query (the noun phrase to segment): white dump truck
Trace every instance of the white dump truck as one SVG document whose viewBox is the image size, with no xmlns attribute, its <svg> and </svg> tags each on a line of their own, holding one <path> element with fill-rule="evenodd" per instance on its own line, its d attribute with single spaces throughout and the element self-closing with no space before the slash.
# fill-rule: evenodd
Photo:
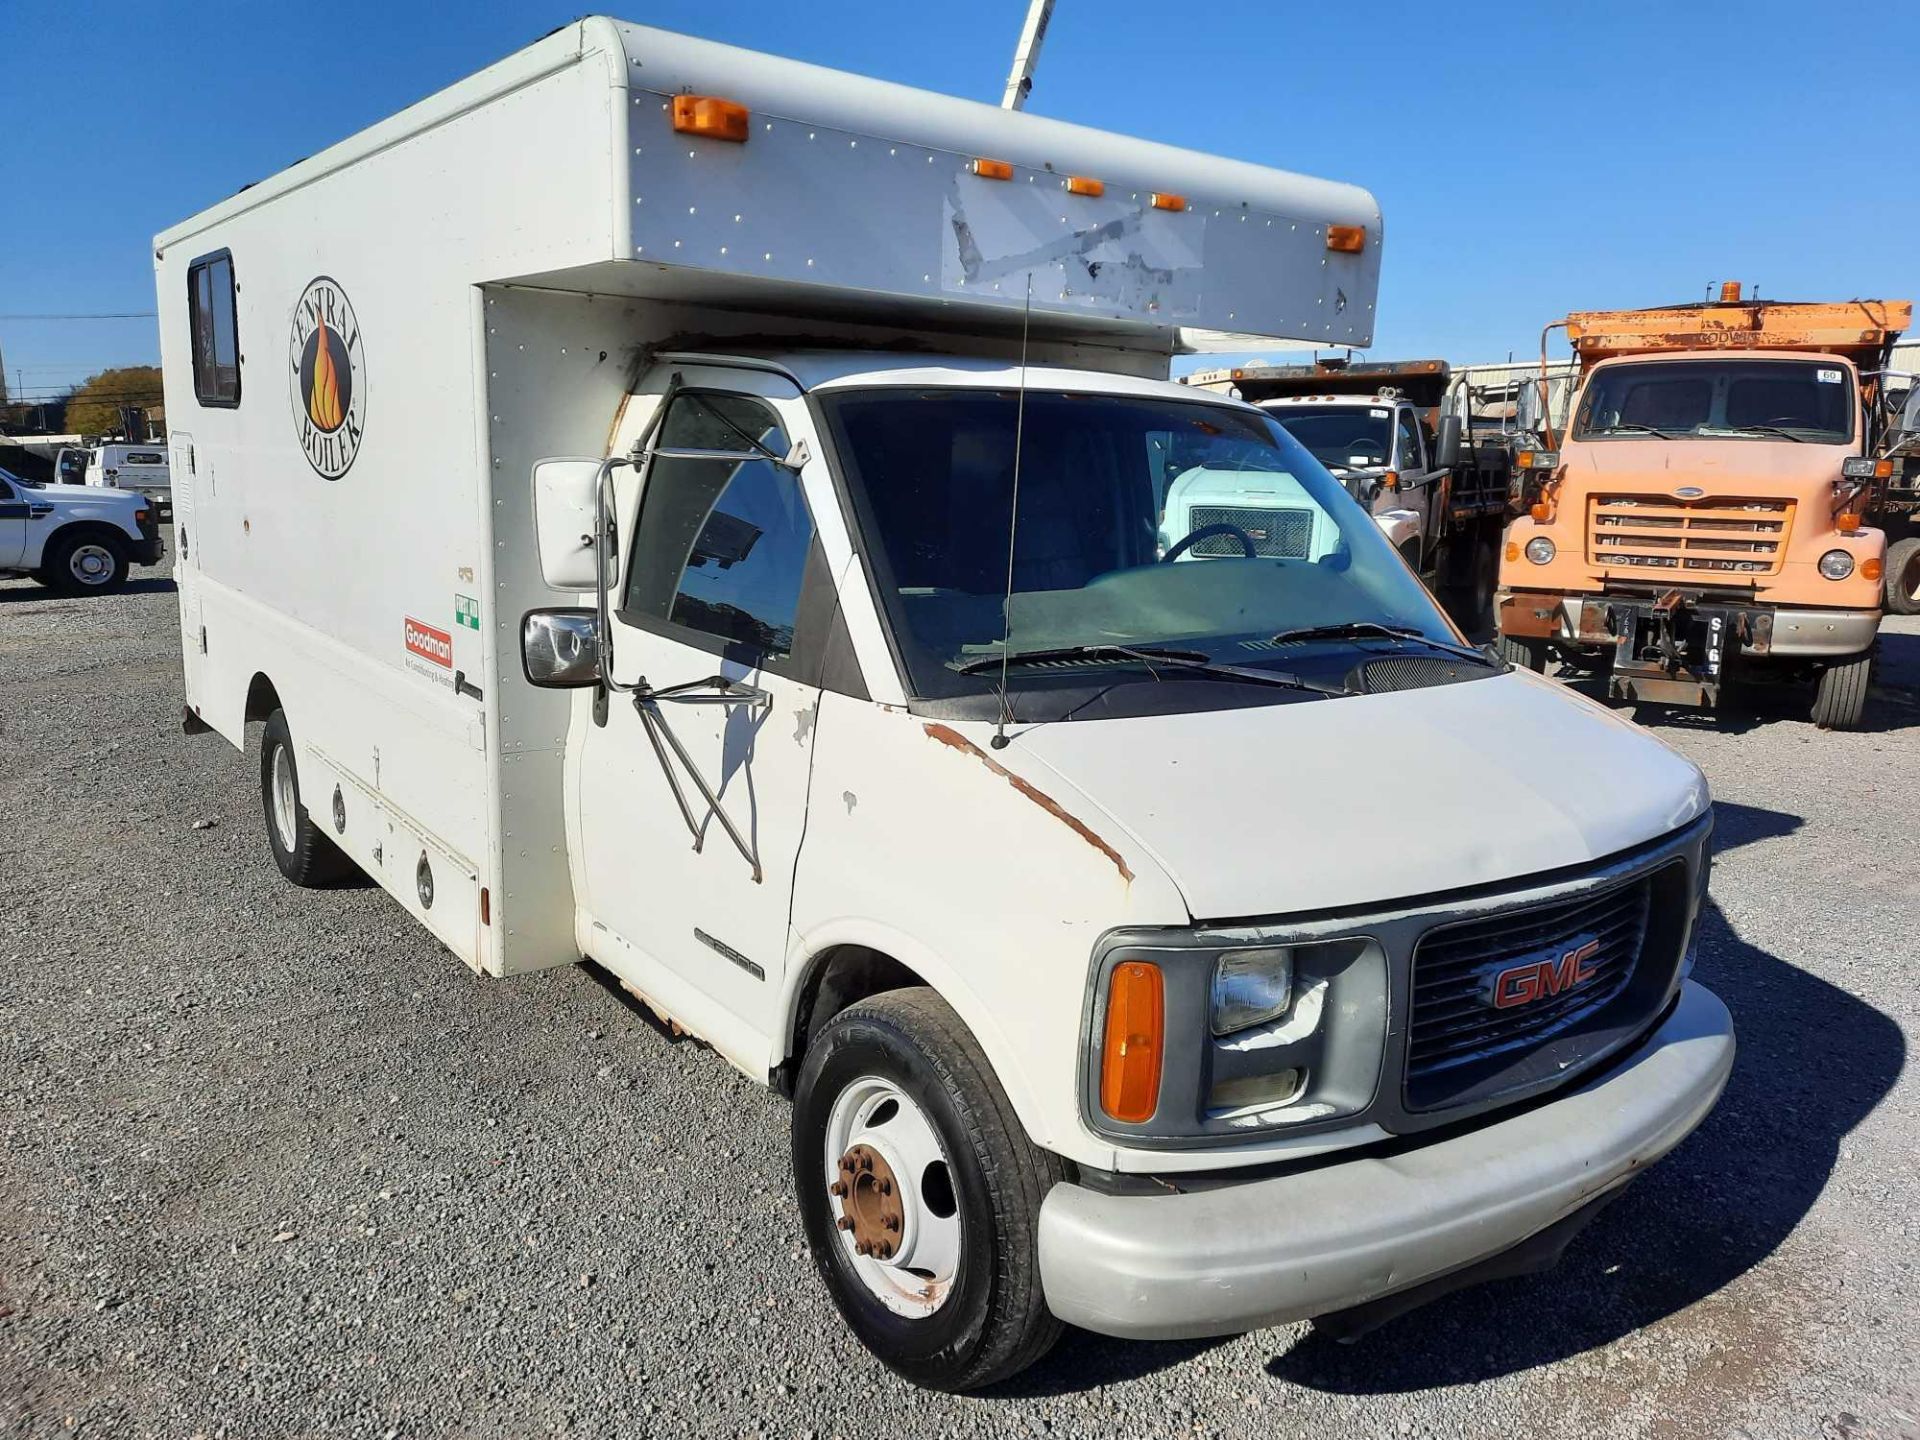
<svg viewBox="0 0 1920 1440">
<path fill-rule="evenodd" d="M 1708 791 L 1694 766 L 1588 701 L 1467 647 L 1363 510 L 1268 414 L 1164 380 L 1176 350 L 1287 337 L 1364 346 L 1376 298 L 1381 216 L 1368 192 L 614 22 L 589 18 L 183 222 L 154 241 L 172 455 L 188 725 L 242 744 L 257 721 L 266 845 L 296 885 L 362 870 L 472 968 L 502 978 L 588 959 L 791 1104 L 795 1194 L 824 1288 L 871 1351 L 919 1384 L 973 1388 L 1033 1362 L 1066 1322 L 1119 1336 L 1197 1336 L 1328 1315 L 1356 1330 L 1454 1284 L 1536 1263 L 1708 1113 L 1732 1063 L 1728 1011 L 1688 975 L 1707 877 Z M 1283 478 L 1319 536 L 1308 554 L 1269 555 L 1230 525 L 1158 541 L 1167 487 L 1196 468 Z M 1431 762 L 1417 773 L 1376 763 L 1412 741 Z M 1222 533 L 1243 553 L 1175 564 Z"/>
</svg>

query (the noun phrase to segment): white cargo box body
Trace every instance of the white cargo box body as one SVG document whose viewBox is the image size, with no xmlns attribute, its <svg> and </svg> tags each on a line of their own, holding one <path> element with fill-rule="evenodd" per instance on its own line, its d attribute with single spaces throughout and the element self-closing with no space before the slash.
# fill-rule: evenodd
<svg viewBox="0 0 1920 1440">
<path fill-rule="evenodd" d="M 602 19 L 586 19 L 159 235 L 154 253 L 172 454 L 187 703 L 233 742 L 277 703 L 291 716 L 306 802 L 351 855 L 473 966 L 498 974 L 578 959 L 561 783 L 569 699 L 527 685 L 518 658 L 518 621 L 528 607 L 572 602 L 539 579 L 527 476 L 539 456 L 605 454 L 636 375 L 654 347 L 736 337 L 1012 356 L 1028 305 L 1034 360 L 1159 376 L 1176 349 L 1283 338 L 1364 345 L 1370 341 L 1382 237 L 1377 206 L 1363 191 Z M 230 263 L 235 315 L 219 391 L 198 380 L 188 291 Z M 675 131 L 672 95 L 725 96 L 752 116 L 744 144 Z M 312 429 L 313 367 L 324 349 L 341 414 L 332 434 Z M 1364 229 L 1358 254 L 1328 248 L 1329 225 Z M 980 157 L 1011 166 L 1010 180 L 975 173 Z M 1072 175 L 1100 181 L 1099 196 L 1069 192 Z"/>
</svg>

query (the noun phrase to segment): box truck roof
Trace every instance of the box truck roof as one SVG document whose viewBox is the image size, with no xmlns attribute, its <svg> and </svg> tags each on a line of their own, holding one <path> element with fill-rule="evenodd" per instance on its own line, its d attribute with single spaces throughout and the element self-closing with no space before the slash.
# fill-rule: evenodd
<svg viewBox="0 0 1920 1440">
<path fill-rule="evenodd" d="M 335 173 L 381 157 L 385 177 L 449 164 L 432 146 L 409 162 L 408 142 L 491 105 L 519 109 L 509 153 L 487 156 L 496 244 L 450 235 L 448 248 L 482 269 L 459 277 L 473 284 L 517 280 L 557 288 L 794 314 L 817 313 L 976 332 L 1017 327 L 1030 298 L 1034 334 L 1161 350 L 1219 348 L 1279 337 L 1366 346 L 1371 340 L 1381 249 L 1381 211 L 1368 191 L 603 18 L 587 18 L 219 204 L 156 238 L 161 252 Z M 599 153 L 594 182 L 557 193 L 548 160 Z M 409 193 L 390 178 L 365 192 L 368 224 L 390 223 Z M 609 82 L 578 86 L 578 103 L 546 105 L 530 97 L 569 69 Z"/>
</svg>

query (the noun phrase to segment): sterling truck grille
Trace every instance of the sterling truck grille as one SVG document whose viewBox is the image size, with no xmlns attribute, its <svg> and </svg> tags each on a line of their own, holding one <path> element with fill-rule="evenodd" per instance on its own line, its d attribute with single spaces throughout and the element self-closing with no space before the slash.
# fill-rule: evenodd
<svg viewBox="0 0 1920 1440">
<path fill-rule="evenodd" d="M 1312 512 L 1304 509 L 1279 508 L 1193 506 L 1189 512 L 1191 529 L 1196 530 L 1212 525 L 1225 524 L 1235 526 L 1247 535 L 1258 556 L 1273 558 L 1306 558 L 1310 552 Z M 1198 556 L 1244 556 L 1245 549 L 1236 535 L 1218 535 L 1201 540 L 1192 546 L 1189 553 Z"/>
<path fill-rule="evenodd" d="M 1449 1102 L 1474 1083 L 1476 1071 L 1568 1029 L 1606 1005 L 1629 986 L 1646 940 L 1655 877 L 1644 876 L 1624 886 L 1545 906 L 1442 927 L 1422 936 L 1414 951 L 1406 1078 L 1407 1104 L 1416 1111 Z"/>
<path fill-rule="evenodd" d="M 1715 497 L 1688 502 L 1657 495 L 1598 495 L 1589 501 L 1588 560 L 1595 566 L 1660 576 L 1771 575 L 1781 568 L 1793 515 L 1793 501 Z"/>
</svg>

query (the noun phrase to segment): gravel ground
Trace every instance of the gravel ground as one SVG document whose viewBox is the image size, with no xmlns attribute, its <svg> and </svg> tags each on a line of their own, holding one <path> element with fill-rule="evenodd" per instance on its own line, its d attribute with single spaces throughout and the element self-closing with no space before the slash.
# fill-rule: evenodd
<svg viewBox="0 0 1920 1440">
<path fill-rule="evenodd" d="M 1892 622 L 1868 731 L 1827 736 L 1798 721 L 1641 716 L 1708 770 L 1720 805 L 1715 896 L 1697 971 L 1735 1010 L 1742 1054 L 1727 1097 L 1702 1130 L 1594 1223 L 1555 1273 L 1462 1292 L 1344 1349 L 1300 1326 L 1214 1343 L 1127 1345 L 1071 1333 L 1044 1364 L 994 1394 L 963 1399 L 919 1393 L 896 1381 L 848 1340 L 811 1272 L 788 1191 L 785 1104 L 641 1019 L 585 967 L 505 983 L 473 977 L 375 889 L 303 893 L 279 879 L 261 833 L 254 757 L 180 733 L 174 595 L 164 576 L 107 601 L 54 601 L 29 583 L 0 583 L 0 1161 L 0 1416 L 11 1435 L 439 1435 L 1093 1433 L 1877 1437 L 1920 1436 L 1920 1116 L 1906 1058 L 1920 945 L 1912 805 L 1920 787 L 1920 623 Z"/>
</svg>

